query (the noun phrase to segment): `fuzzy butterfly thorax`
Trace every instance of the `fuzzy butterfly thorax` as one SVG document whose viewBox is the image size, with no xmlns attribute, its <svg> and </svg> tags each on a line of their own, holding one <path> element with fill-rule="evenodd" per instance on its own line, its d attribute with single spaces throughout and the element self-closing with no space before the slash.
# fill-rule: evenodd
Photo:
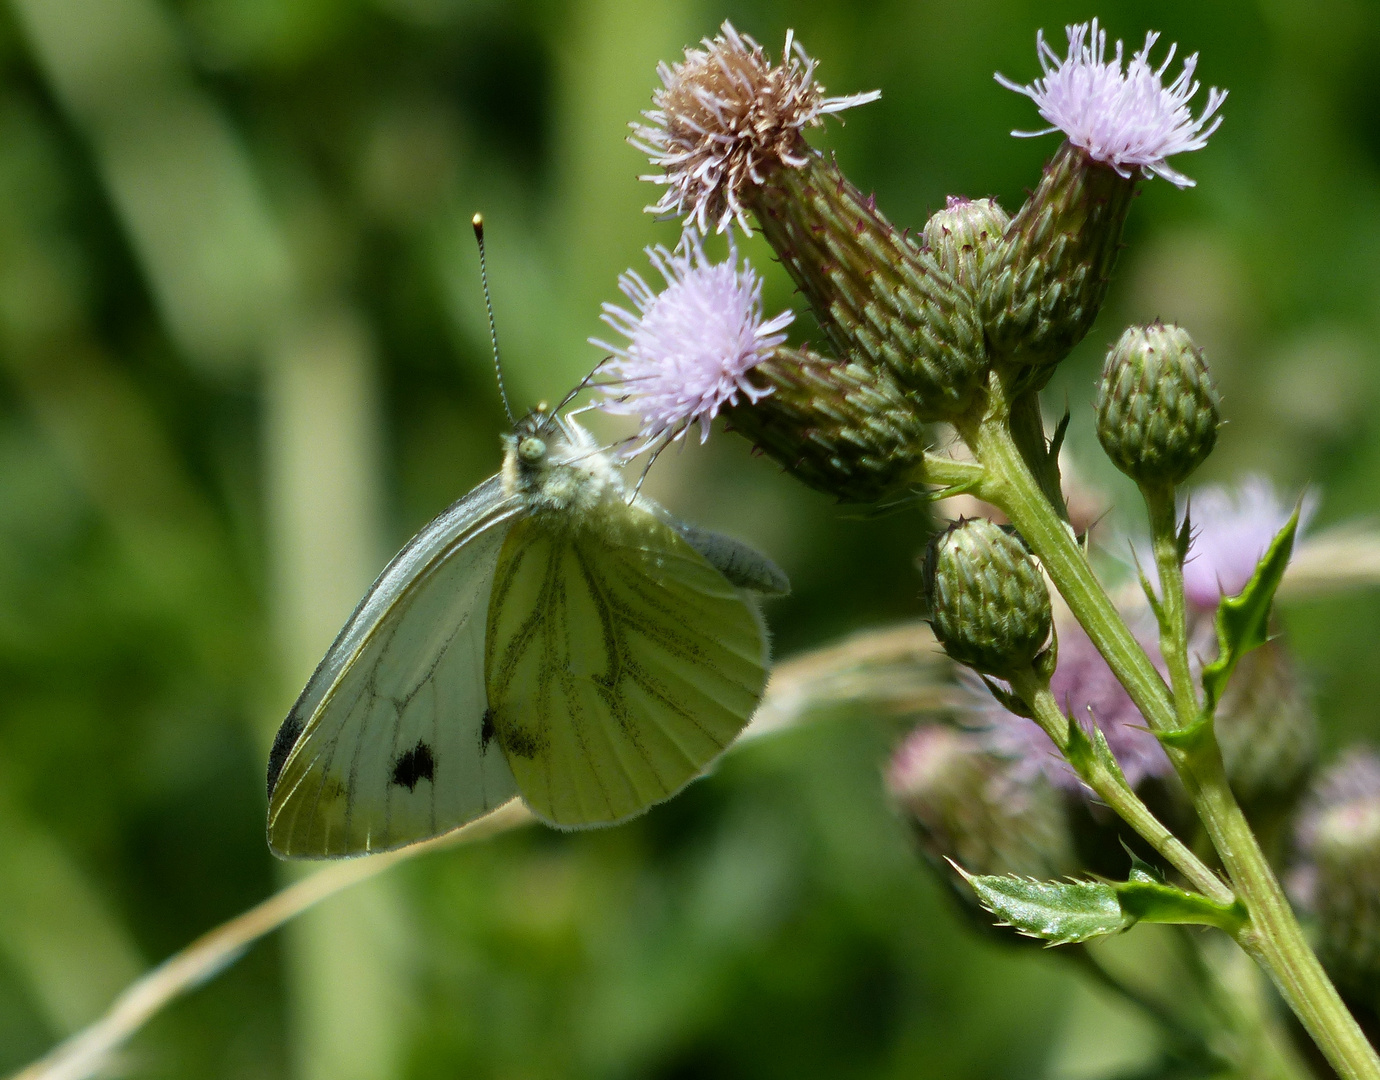
<svg viewBox="0 0 1380 1080">
<path fill-rule="evenodd" d="M 579 526 L 588 527 L 600 507 L 613 500 L 626 500 L 626 491 L 618 471 L 589 434 L 577 424 L 538 407 L 516 423 L 512 433 L 504 436 L 503 488 L 506 496 L 520 499 L 527 514 L 542 518 L 544 526 L 559 531 Z"/>
</svg>

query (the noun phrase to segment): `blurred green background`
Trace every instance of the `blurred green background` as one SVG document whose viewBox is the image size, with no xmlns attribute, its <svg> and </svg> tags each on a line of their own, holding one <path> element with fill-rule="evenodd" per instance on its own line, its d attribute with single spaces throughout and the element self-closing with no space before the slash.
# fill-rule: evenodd
<svg viewBox="0 0 1380 1080">
<path fill-rule="evenodd" d="M 346 614 L 390 553 L 427 519 L 497 467 L 503 420 L 489 363 L 469 215 L 488 216 L 497 317 L 515 406 L 559 396 L 597 361 L 598 307 L 648 242 L 674 243 L 678 229 L 640 213 L 653 194 L 623 126 L 647 105 L 656 65 L 728 18 L 774 50 L 793 25 L 831 92 L 885 91 L 823 139 L 895 222 L 918 227 L 947 194 L 994 195 L 1014 211 L 1056 142 L 1007 136 L 1040 124 L 1029 102 L 996 86 L 991 72 L 1035 76 L 1034 31 L 1097 15 L 1135 44 L 1151 26 L 1203 55 L 1203 81 L 1231 88 L 1225 124 L 1206 151 L 1176 161 L 1200 186 L 1144 185 L 1108 309 L 1046 396 L 1074 407 L 1073 454 L 1087 477 L 1122 499 L 1115 519 L 1135 528 L 1133 505 L 1092 450 L 1087 407 L 1101 352 L 1128 319 L 1181 320 L 1208 349 L 1230 416 L 1209 478 L 1263 470 L 1288 488 L 1321 485 L 1324 523 L 1374 513 L 1380 495 L 1380 8 L 1360 0 L 1071 4 L 986 0 L 869 3 L 669 0 L 12 0 L 0 8 L 0 1072 L 17 1067 L 96 1016 L 131 976 L 294 877 L 264 846 L 263 766 L 271 733 Z M 128 1047 L 122 1066 L 138 1077 L 556 1077 L 1098 1077 L 1136 1068 L 1149 1037 L 1136 1018 L 1051 956 L 978 937 L 916 859 L 878 781 L 895 729 L 854 719 L 822 723 L 732 754 L 714 776 L 630 826 L 577 836 L 534 830 L 413 863 L 323 906 L 160 1017 Z M 752 539 L 790 572 L 796 591 L 769 611 L 782 656 L 861 627 L 919 615 L 912 559 L 927 526 L 916 511 L 863 522 L 788 481 L 733 436 L 665 455 L 648 483 L 681 516 Z M 1380 602 L 1355 596 L 1285 611 L 1316 688 L 1329 747 L 1380 732 Z M 769 311 L 793 302 L 787 281 L 756 240 L 746 247 L 767 274 Z"/>
</svg>

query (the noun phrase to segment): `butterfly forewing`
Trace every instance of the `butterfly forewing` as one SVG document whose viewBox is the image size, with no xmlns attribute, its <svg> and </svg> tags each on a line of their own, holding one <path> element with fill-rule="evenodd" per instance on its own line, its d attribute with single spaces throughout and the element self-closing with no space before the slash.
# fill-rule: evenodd
<svg viewBox="0 0 1380 1080">
<path fill-rule="evenodd" d="M 670 796 L 699 774 L 738 735 L 756 708 L 766 681 L 764 631 L 753 604 L 657 515 L 619 501 L 583 522 L 552 524 L 538 516 L 514 523 L 499 556 L 489 608 L 486 677 L 494 727 L 525 801 L 543 818 L 566 827 L 617 822 Z"/>
<path fill-rule="evenodd" d="M 517 794 L 513 777 L 491 733 L 484 687 L 484 634 L 493 575 L 515 511 L 495 477 L 449 509 L 418 534 L 381 575 L 329 651 L 280 731 L 270 763 L 269 842 L 277 854 L 301 857 L 337 856 L 390 849 L 442 833 L 474 819 Z"/>
</svg>

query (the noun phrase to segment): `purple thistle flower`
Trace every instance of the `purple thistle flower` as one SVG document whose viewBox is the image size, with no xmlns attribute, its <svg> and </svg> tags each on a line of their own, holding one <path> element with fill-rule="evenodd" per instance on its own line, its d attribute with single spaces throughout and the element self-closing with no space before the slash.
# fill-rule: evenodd
<svg viewBox="0 0 1380 1080">
<path fill-rule="evenodd" d="M 1268 479 L 1251 475 L 1236 487 L 1212 486 L 1193 492 L 1188 502 L 1193 534 L 1183 572 L 1186 599 L 1192 607 L 1204 612 L 1215 611 L 1222 597 L 1237 595 L 1251 579 L 1258 563 L 1292 513 L 1292 507 L 1282 502 Z M 1301 501 L 1300 532 L 1316 509 L 1316 494 L 1307 491 Z M 1152 560 L 1145 567 L 1155 581 Z"/>
<path fill-rule="evenodd" d="M 1069 617 L 1057 621 L 1058 653 L 1056 669 L 1051 679 L 1051 690 L 1062 709 L 1091 734 L 1094 723 L 1100 728 L 1132 788 L 1150 777 L 1163 777 L 1172 773 L 1172 767 L 1154 735 L 1148 731 L 1142 715 L 1081 626 Z M 974 693 L 972 710 L 981 725 L 986 742 L 995 751 L 1012 758 L 1018 775 L 1044 774 L 1054 784 L 1068 790 L 1079 790 L 1081 782 L 1066 761 L 1059 755 L 1045 733 L 1033 721 L 1013 714 L 1000 705 L 975 677 L 965 677 L 965 683 Z M 1153 661 L 1162 666 L 1158 649 L 1148 635 L 1140 636 Z"/>
<path fill-rule="evenodd" d="M 1025 138 L 1061 130 L 1072 144 L 1126 178 L 1136 169 L 1160 176 L 1181 188 L 1194 185 L 1194 181 L 1170 167 L 1165 160 L 1175 154 L 1201 149 L 1223 120 L 1218 112 L 1228 92 L 1210 88 L 1204 110 L 1194 119 L 1189 104 L 1201 85 L 1193 78 L 1199 54 L 1186 58 L 1176 79 L 1167 87 L 1161 82 L 1178 49 L 1172 45 L 1159 68 L 1152 67 L 1148 55 L 1160 35 L 1148 32 L 1144 46 L 1124 67 L 1124 44 L 1117 40 L 1112 61 L 1106 61 L 1106 32 L 1094 21 L 1067 27 L 1068 53 L 1062 60 L 1046 42 L 1042 31 L 1037 34 L 1037 49 L 1044 76 L 1028 85 L 1020 85 L 998 73 L 995 77 L 1001 85 L 1031 98 L 1050 127 L 1036 132 L 1012 132 Z"/>
<path fill-rule="evenodd" d="M 633 123 L 630 142 L 664 172 L 640 178 L 667 186 L 661 198 L 646 210 L 662 216 L 685 215 L 684 224 L 724 232 L 735 220 L 748 236 L 752 232 L 739 193 L 745 185 L 762 185 L 768 172 L 779 164 L 797 169 L 807 165 L 802 129 L 823 124 L 823 117 L 880 98 L 880 91 L 841 97 L 824 97 L 824 88 L 814 81 L 815 63 L 787 31 L 781 65 L 772 66 L 760 44 L 725 21 L 718 37 L 702 39 L 703 49 L 687 49 L 682 62 L 657 67 L 663 86 L 653 93 L 653 108 L 643 113 L 646 123 Z"/>
<path fill-rule="evenodd" d="M 1306 909 L 1315 910 L 1328 898 L 1319 894 L 1319 858 L 1327 854 L 1323 849 L 1341 840 L 1372 847 L 1380 845 L 1380 757 L 1370 748 L 1358 747 L 1350 750 L 1315 781 L 1294 826 L 1297 862 L 1289 876 L 1289 888 L 1296 901 Z"/>
<path fill-rule="evenodd" d="M 660 245 L 645 250 L 667 286 L 657 293 L 632 269 L 619 277 L 619 287 L 637 310 L 604 303 L 602 319 L 628 341 L 621 347 L 594 338 L 589 341 L 613 354 L 604 367 L 611 379 L 599 386 L 604 396 L 597 406 L 607 413 L 636 416 L 642 445 L 663 444 L 681 436 L 698 422 L 702 441 L 708 437 L 711 423 L 722 406 L 736 402 L 740 394 L 753 403 L 772 391 L 750 383 L 746 375 L 787 338 L 783 331 L 795 318 L 789 309 L 763 322 L 761 279 L 745 259 L 740 270 L 736 248 L 730 243 L 729 259 L 717 264 L 708 261 L 699 232 L 687 228 L 674 252 Z"/>
</svg>

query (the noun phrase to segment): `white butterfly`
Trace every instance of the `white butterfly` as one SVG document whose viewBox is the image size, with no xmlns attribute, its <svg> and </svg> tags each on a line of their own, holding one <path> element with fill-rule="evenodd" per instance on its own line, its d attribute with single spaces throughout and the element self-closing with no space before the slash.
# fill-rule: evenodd
<svg viewBox="0 0 1380 1080">
<path fill-rule="evenodd" d="M 698 776 L 740 733 L 757 707 L 766 682 L 767 636 L 751 593 L 784 594 L 787 579 L 769 560 L 736 541 L 682 525 L 646 497 L 631 498 L 613 462 L 577 424 L 538 407 L 505 436 L 504 468 L 428 524 L 385 568 L 333 643 L 277 734 L 268 766 L 268 839 L 273 852 L 290 858 L 343 856 L 396 848 L 454 829 L 519 794 L 541 818 L 562 828 L 612 824 L 640 813 Z"/>
</svg>

